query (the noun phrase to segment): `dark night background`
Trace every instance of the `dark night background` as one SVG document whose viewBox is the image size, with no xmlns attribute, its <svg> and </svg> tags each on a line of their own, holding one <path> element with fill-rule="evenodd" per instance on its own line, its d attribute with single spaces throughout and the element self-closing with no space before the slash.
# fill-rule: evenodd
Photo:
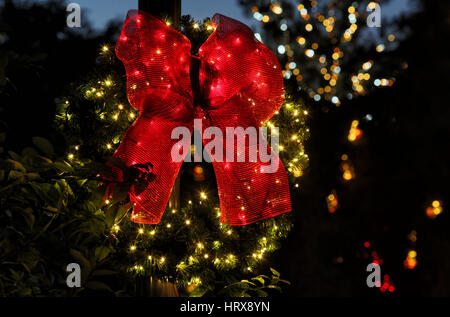
<svg viewBox="0 0 450 317">
<path fill-rule="evenodd" d="M 267 261 L 293 283 L 284 293 L 294 296 L 323 296 L 380 295 L 380 291 L 366 287 L 366 265 L 371 262 L 371 252 L 375 251 L 383 261 L 382 273 L 389 275 L 395 286 L 394 296 L 450 296 L 450 243 L 448 206 L 450 202 L 449 169 L 450 121 L 448 78 L 450 71 L 448 44 L 450 37 L 450 3 L 446 1 L 414 1 L 415 10 L 396 17 L 398 25 L 408 29 L 407 36 L 399 41 L 398 48 L 388 53 L 390 58 L 407 60 L 408 68 L 398 74 L 394 87 L 378 89 L 368 95 L 349 101 L 345 100 L 340 107 L 325 103 L 309 103 L 311 136 L 306 146 L 306 152 L 310 158 L 310 165 L 299 182 L 302 189 L 299 195 L 292 197 L 295 215 L 295 227 L 281 248 Z M 6 92 L 1 81 L 0 108 L 0 130 L 8 133 L 8 149 L 20 149 L 29 144 L 32 136 L 38 135 L 49 138 L 63 152 L 65 147 L 62 137 L 57 135 L 52 128 L 55 108 L 55 99 L 63 95 L 69 84 L 83 77 L 94 66 L 99 47 L 104 43 L 116 40 L 123 21 L 115 20 L 107 25 L 103 21 L 116 16 L 110 10 L 103 17 L 98 11 L 98 2 L 89 16 L 93 26 L 83 25 L 82 31 L 72 31 L 65 26 L 66 14 L 64 1 L 36 1 L 42 5 L 18 6 L 19 1 L 4 0 L 0 9 L 0 72 L 0 80 L 5 81 L 5 55 L 9 56 L 7 71 L 11 84 Z M 412 243 L 406 238 L 413 229 L 417 232 L 417 241 L 414 248 L 417 252 L 418 265 L 413 269 L 404 269 L 403 262 Z M 356 173 L 355 179 L 344 183 L 339 168 L 342 153 L 351 156 Z M 356 119 L 361 121 L 360 127 L 364 134 L 357 145 L 348 143 L 347 136 L 351 122 Z M 441 200 L 444 212 L 435 219 L 426 218 L 425 209 L 435 200 Z M 245 12 L 233 1 L 221 1 L 221 5 L 229 9 L 225 14 L 235 14 L 237 19 L 247 19 Z M 327 211 L 326 198 L 334 189 L 339 197 L 340 209 L 332 215 Z M 204 19 L 193 1 L 186 1 L 190 5 L 183 7 L 183 12 Z M 124 11 L 137 7 L 137 1 L 120 1 Z M 215 11 L 215 1 L 207 1 L 211 11 Z M 374 117 L 370 122 L 362 120 L 368 113 Z M 250 25 L 255 24 L 255 20 L 243 20 Z M 389 7 L 396 10 L 395 0 Z M 370 242 L 370 248 L 364 247 L 364 242 Z"/>
</svg>

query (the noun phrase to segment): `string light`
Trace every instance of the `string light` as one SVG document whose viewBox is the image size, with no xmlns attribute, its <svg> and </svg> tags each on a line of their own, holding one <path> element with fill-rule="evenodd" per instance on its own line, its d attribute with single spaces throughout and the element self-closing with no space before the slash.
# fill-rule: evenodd
<svg viewBox="0 0 450 317">
<path fill-rule="evenodd" d="M 416 258 L 417 256 L 417 252 L 414 250 L 410 250 L 408 253 L 406 258 L 403 263 L 405 268 L 409 269 L 413 269 L 417 266 L 418 262 Z"/>
<path fill-rule="evenodd" d="M 426 214 L 428 218 L 433 219 L 435 218 L 442 213 L 443 209 L 440 201 L 438 200 L 434 200 L 431 205 L 426 210 Z"/>
</svg>

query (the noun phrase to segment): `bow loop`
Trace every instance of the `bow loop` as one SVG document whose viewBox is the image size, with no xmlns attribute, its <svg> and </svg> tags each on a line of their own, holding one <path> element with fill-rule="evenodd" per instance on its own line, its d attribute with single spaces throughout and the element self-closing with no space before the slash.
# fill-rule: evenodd
<svg viewBox="0 0 450 317">
<path fill-rule="evenodd" d="M 191 58 L 190 54 L 191 44 L 186 37 L 162 21 L 142 11 L 130 10 L 127 16 L 123 30 L 116 47 L 116 53 L 119 59 L 124 63 L 127 74 L 127 91 L 130 104 L 137 110 L 175 120 L 187 120 L 192 108 L 192 95 L 189 76 Z"/>
<path fill-rule="evenodd" d="M 280 67 L 275 54 L 256 39 L 251 29 L 239 21 L 217 14 L 212 19 L 215 31 L 198 51 L 202 62 L 200 77 L 200 84 L 203 92 L 212 108 L 222 107 L 232 99 L 239 99 L 240 109 L 247 109 L 249 114 L 253 117 L 255 123 L 265 122 L 273 116 L 274 112 L 280 108 L 284 99 L 284 85 Z"/>
</svg>

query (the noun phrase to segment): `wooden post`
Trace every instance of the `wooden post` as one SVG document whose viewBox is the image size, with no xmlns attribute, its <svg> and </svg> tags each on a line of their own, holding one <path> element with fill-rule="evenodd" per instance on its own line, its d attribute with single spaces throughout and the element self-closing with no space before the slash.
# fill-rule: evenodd
<svg viewBox="0 0 450 317">
<path fill-rule="evenodd" d="M 180 28 L 181 8 L 181 0 L 139 0 L 139 9 L 143 11 L 147 12 L 155 16 L 162 17 L 166 17 L 170 18 L 172 23 L 174 27 L 178 29 Z M 170 199 L 169 198 L 168 207 L 171 209 L 179 210 L 180 206 L 180 175 L 178 175 L 173 187 Z"/>
<path fill-rule="evenodd" d="M 181 0 L 139 0 L 139 9 L 159 17 L 168 17 L 171 21 L 174 27 L 178 29 L 180 28 L 181 9 Z M 167 281 L 154 280 L 152 276 L 145 276 L 136 278 L 136 291 L 138 296 L 157 297 L 178 297 L 178 291 L 174 283 Z M 179 210 L 180 206 L 180 175 L 178 175 L 172 190 L 171 196 L 168 203 L 168 207 L 171 209 Z"/>
</svg>

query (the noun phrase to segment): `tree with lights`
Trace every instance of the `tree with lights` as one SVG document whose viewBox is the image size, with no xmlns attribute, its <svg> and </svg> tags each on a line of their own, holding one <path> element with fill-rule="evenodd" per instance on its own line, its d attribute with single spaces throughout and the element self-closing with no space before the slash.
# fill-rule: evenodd
<svg viewBox="0 0 450 317">
<path fill-rule="evenodd" d="M 389 27 L 378 28 L 369 26 L 367 20 L 370 14 L 379 7 L 378 3 L 366 1 L 297 1 L 296 5 L 290 1 L 276 1 L 240 0 L 240 2 L 262 26 L 264 36 L 277 52 L 281 62 L 285 66 L 283 72 L 285 77 L 293 87 L 298 87 L 304 97 L 318 102 L 323 99 L 339 106 L 344 98 L 350 100 L 358 96 L 365 95 L 374 88 L 392 86 L 395 81 L 391 71 L 387 74 L 385 68 L 395 69 L 394 74 L 406 66 L 406 64 L 399 66 L 393 60 L 380 55 L 384 52 L 396 47 L 395 41 L 396 37 L 393 33 L 386 34 Z"/>
</svg>

